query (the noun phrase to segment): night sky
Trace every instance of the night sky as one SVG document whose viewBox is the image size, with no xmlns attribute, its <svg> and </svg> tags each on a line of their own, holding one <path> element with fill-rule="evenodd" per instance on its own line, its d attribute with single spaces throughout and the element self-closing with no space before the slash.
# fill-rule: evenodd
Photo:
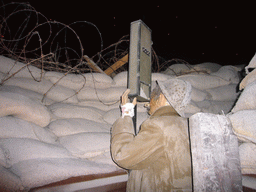
<svg viewBox="0 0 256 192">
<path fill-rule="evenodd" d="M 256 21 L 256 15 L 253 9 L 254 5 L 244 4 L 239 1 L 236 5 L 234 1 L 230 4 L 226 3 L 218 4 L 214 1 L 202 1 L 206 3 L 187 3 L 186 1 L 179 3 L 168 1 L 147 1 L 136 4 L 129 1 L 119 1 L 115 3 L 111 3 L 108 1 L 79 1 L 75 0 L 69 1 L 51 1 L 47 0 L 41 1 L 32 0 L 28 2 L 36 9 L 49 19 L 58 21 L 67 24 L 77 21 L 87 21 L 96 25 L 102 34 L 104 48 L 116 42 L 123 36 L 129 34 L 130 30 L 130 23 L 135 20 L 142 19 L 152 31 L 153 47 L 157 54 L 167 60 L 175 58 L 183 59 L 192 64 L 207 62 L 213 62 L 225 65 L 230 65 L 247 64 L 256 52 L 256 29 L 255 25 Z M 98 39 L 92 35 L 94 29 L 88 28 L 87 32 L 82 35 L 91 36 L 90 41 L 87 40 L 85 47 L 97 47 L 93 52 L 87 54 L 90 56 L 100 50 Z M 9 2 L 2 0 L 6 3 Z"/>
</svg>

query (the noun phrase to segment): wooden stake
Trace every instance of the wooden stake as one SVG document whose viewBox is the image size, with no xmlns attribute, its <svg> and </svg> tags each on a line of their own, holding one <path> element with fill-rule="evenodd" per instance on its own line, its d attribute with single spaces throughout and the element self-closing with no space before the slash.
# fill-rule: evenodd
<svg viewBox="0 0 256 192">
<path fill-rule="evenodd" d="M 116 62 L 114 64 L 104 71 L 107 75 L 109 75 L 114 72 L 114 71 L 122 66 L 128 62 L 128 54 L 126 54 L 126 55 Z"/>
<path fill-rule="evenodd" d="M 103 70 L 95 63 L 94 62 L 94 61 L 90 59 L 87 55 L 85 55 L 83 56 L 85 60 L 86 60 L 88 65 L 94 70 L 101 73 L 105 74 Z"/>
</svg>

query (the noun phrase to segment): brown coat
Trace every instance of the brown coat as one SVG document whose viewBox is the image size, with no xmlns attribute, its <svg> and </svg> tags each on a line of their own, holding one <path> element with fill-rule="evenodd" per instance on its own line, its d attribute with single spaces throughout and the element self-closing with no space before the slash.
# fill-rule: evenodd
<svg viewBox="0 0 256 192">
<path fill-rule="evenodd" d="M 130 171 L 127 186 L 127 191 L 137 192 L 142 191 L 150 192 L 165 191 L 192 191 L 191 172 L 191 162 L 188 133 L 188 124 L 187 119 L 181 117 L 175 114 L 171 114 L 166 107 L 164 107 L 159 109 L 148 119 L 141 125 L 141 128 L 137 136 L 134 136 L 134 132 L 132 118 L 130 117 L 119 118 L 114 124 L 112 128 L 111 151 L 113 160 L 121 167 Z"/>
</svg>

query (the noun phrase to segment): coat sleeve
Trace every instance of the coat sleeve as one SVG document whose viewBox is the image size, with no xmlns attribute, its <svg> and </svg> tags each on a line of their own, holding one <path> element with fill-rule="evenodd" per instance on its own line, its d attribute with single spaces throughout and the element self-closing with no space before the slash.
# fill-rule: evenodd
<svg viewBox="0 0 256 192">
<path fill-rule="evenodd" d="M 119 118 L 114 124 L 112 128 L 111 141 L 111 153 L 112 157 L 116 164 L 126 169 L 143 169 L 147 167 L 155 161 L 163 153 L 164 147 L 164 137 L 161 128 L 153 124 L 147 123 L 151 121 L 147 121 L 142 124 L 141 129 L 137 136 L 134 135 L 134 129 L 132 119 L 131 117 L 125 117 L 123 118 Z"/>
</svg>

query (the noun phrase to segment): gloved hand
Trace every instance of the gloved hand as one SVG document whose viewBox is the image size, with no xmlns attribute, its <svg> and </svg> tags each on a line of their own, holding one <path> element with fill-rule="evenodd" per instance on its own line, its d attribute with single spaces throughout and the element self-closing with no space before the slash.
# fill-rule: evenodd
<svg viewBox="0 0 256 192">
<path fill-rule="evenodd" d="M 134 115 L 134 107 L 137 103 L 137 99 L 135 97 L 132 102 L 133 103 L 129 103 L 128 100 L 129 100 L 128 97 L 129 92 L 130 94 L 130 89 L 127 89 L 123 94 L 121 98 L 121 104 L 122 118 L 125 118 L 123 117 L 128 116 L 133 117 Z"/>
</svg>

